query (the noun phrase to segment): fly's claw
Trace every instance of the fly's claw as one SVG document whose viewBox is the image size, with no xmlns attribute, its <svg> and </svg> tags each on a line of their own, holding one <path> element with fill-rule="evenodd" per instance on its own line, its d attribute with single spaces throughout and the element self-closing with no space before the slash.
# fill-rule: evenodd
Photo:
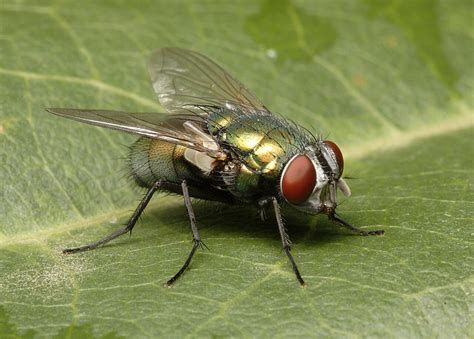
<svg viewBox="0 0 474 339">
<path fill-rule="evenodd" d="M 201 240 L 193 240 L 193 241 L 196 245 L 196 246 L 201 248 L 202 250 L 207 249 L 209 251 L 210 251 L 209 247 Z"/>
<path fill-rule="evenodd" d="M 372 236 L 370 235 L 380 236 L 384 235 L 385 231 L 383 230 L 375 230 L 373 231 L 362 231 L 360 234 L 360 235 L 365 236 Z"/>
</svg>

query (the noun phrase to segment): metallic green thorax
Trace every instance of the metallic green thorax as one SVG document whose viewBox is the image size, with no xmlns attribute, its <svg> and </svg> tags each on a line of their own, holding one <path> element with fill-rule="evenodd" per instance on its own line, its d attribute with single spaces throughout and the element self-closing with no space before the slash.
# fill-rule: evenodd
<svg viewBox="0 0 474 339">
<path fill-rule="evenodd" d="M 265 195 L 278 195 L 278 185 L 281 172 L 287 161 L 296 154 L 304 151 L 305 147 L 315 142 L 315 138 L 307 131 L 289 121 L 271 114 L 253 113 L 242 114 L 235 110 L 220 110 L 209 115 L 208 126 L 209 131 L 224 148 L 229 151 L 236 166 L 233 171 L 224 172 L 223 176 L 228 188 L 239 200 L 255 200 Z"/>
<path fill-rule="evenodd" d="M 239 111 L 231 109 L 219 109 L 210 113 L 207 119 L 207 132 L 212 135 L 227 156 L 225 160 L 216 161 L 215 169 L 209 173 L 204 173 L 186 160 L 184 156 L 186 147 L 143 137 L 132 146 L 130 157 L 133 176 L 140 185 L 147 186 L 160 179 L 178 183 L 185 179 L 192 185 L 203 190 L 207 190 L 206 194 L 214 195 L 215 200 L 229 200 L 229 196 L 239 201 L 255 201 L 263 196 L 278 195 L 278 185 L 281 173 L 286 162 L 297 153 L 302 153 L 308 145 L 316 142 L 315 138 L 307 131 L 289 121 L 271 114 L 249 113 L 243 114 Z M 192 194 L 196 197 L 202 197 L 202 194 Z"/>
</svg>

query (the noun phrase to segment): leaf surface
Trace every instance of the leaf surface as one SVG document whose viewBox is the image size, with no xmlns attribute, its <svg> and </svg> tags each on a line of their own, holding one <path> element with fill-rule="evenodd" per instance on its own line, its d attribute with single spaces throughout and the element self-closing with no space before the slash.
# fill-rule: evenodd
<svg viewBox="0 0 474 339">
<path fill-rule="evenodd" d="M 159 336 L 336 337 L 380 336 L 399 337 L 466 337 L 473 334 L 473 148 L 473 16 L 471 1 L 364 1 L 266 1 L 257 2 L 171 1 L 137 2 L 4 2 L 0 8 L 0 147 L 2 198 L 0 202 L 0 333 L 30 337 L 155 337 Z M 337 209 L 347 221 L 365 229 L 386 229 L 385 237 L 355 237 L 321 217 L 309 217 L 285 209 L 288 230 L 294 245 L 292 252 L 309 287 L 299 288 L 281 246 L 274 220 L 261 223 L 254 208 L 198 203 L 195 208 L 201 235 L 211 250 L 198 252 L 189 270 L 171 290 L 162 286 L 179 268 L 191 247 L 191 232 L 181 197 L 156 196 L 131 237 L 125 236 L 98 250 L 71 256 L 61 255 L 61 248 L 94 241 L 125 223 L 143 193 L 128 182 L 125 161 L 133 136 L 75 123 L 45 113 L 44 107 L 94 108 L 139 111 L 161 110 L 150 86 L 145 63 L 154 48 L 166 46 L 188 47 L 212 57 L 248 86 L 271 109 L 340 144 L 346 159 L 345 174 L 357 178 L 349 181 L 354 194 Z"/>
</svg>

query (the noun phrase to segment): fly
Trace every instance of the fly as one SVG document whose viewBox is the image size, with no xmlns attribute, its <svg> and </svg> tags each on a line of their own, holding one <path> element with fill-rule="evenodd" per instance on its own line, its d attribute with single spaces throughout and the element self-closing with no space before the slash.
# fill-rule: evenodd
<svg viewBox="0 0 474 339">
<path fill-rule="evenodd" d="M 179 48 L 162 48 L 153 52 L 149 65 L 149 70 L 154 90 L 167 113 L 143 113 L 88 109 L 50 108 L 46 110 L 56 115 L 86 123 L 132 133 L 141 136 L 131 147 L 129 158 L 130 171 L 136 183 L 148 190 L 125 226 L 97 241 L 83 246 L 62 250 L 67 254 L 91 250 L 103 245 L 116 238 L 131 231 L 155 192 L 162 191 L 182 194 L 189 218 L 193 237 L 193 246 L 183 266 L 166 284 L 169 288 L 186 271 L 197 249 L 204 246 L 197 227 L 191 198 L 201 199 L 232 204 L 254 204 L 260 209 L 262 218 L 266 209 L 273 210 L 283 247 L 298 281 L 302 286 L 306 286 L 291 252 L 290 240 L 283 223 L 280 205 L 287 204 L 303 212 L 311 214 L 325 214 L 333 221 L 361 235 L 383 235 L 383 230 L 365 231 L 355 227 L 336 215 L 336 190 L 340 189 L 344 195 L 350 196 L 351 190 L 342 177 L 344 162 L 342 153 L 335 143 L 317 138 L 304 128 L 279 116 L 273 114 L 243 85 L 210 59 L 199 53 Z"/>
</svg>

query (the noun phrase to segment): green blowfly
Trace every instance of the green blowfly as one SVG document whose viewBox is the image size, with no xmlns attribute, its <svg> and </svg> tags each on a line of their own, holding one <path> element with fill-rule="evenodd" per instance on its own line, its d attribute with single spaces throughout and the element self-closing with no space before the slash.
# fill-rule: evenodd
<svg viewBox="0 0 474 339">
<path fill-rule="evenodd" d="M 342 177 L 344 164 L 342 153 L 336 144 L 328 140 L 321 140 L 299 125 L 273 114 L 243 85 L 210 59 L 196 52 L 177 48 L 161 48 L 152 53 L 149 69 L 153 87 L 167 113 L 145 113 L 84 109 L 48 108 L 51 113 L 82 122 L 141 135 L 131 148 L 129 158 L 130 169 L 136 184 L 149 189 L 124 227 L 93 243 L 80 247 L 64 249 L 63 253 L 75 253 L 94 249 L 132 230 L 141 214 L 156 191 L 165 191 L 183 195 L 193 235 L 193 246 L 183 266 L 167 283 L 169 287 L 185 272 L 198 248 L 204 246 L 197 227 L 191 198 L 195 198 L 232 204 L 255 204 L 260 210 L 263 219 L 265 210 L 270 209 L 274 212 L 284 251 L 289 259 L 297 279 L 301 285 L 305 283 L 290 251 L 290 241 L 285 229 L 280 209 L 280 204 L 287 204 L 303 212 L 313 214 L 325 213 L 332 220 L 361 235 L 382 235 L 384 230 L 366 231 L 357 228 L 336 216 L 336 189 L 340 189 L 346 196 L 350 196 L 350 189 Z"/>
</svg>

